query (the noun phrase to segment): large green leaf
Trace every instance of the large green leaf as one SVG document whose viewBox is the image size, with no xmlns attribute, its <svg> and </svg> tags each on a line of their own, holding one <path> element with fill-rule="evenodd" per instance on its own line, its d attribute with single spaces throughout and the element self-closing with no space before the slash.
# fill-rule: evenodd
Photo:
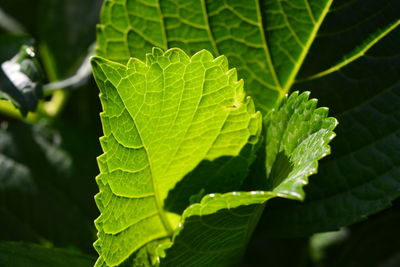
<svg viewBox="0 0 400 267">
<path fill-rule="evenodd" d="M 400 71 L 399 42 L 399 15 L 397 11 L 400 7 L 400 1 L 355 1 L 350 4 L 338 3 L 327 17 L 326 26 L 321 28 L 320 36 L 316 40 L 302 71 L 302 80 L 295 84 L 295 89 L 310 90 L 325 105 L 330 107 L 334 116 L 339 120 L 338 137 L 333 143 L 333 155 L 322 162 L 318 175 L 311 180 L 310 186 L 306 188 L 307 200 L 303 203 L 292 203 L 285 201 L 279 201 L 267 208 L 263 222 L 270 235 L 304 235 L 315 232 L 329 231 L 358 221 L 389 206 L 392 201 L 400 196 L 400 143 L 399 139 L 400 133 L 399 113 L 400 99 L 399 75 Z M 339 55 L 351 60 L 347 66 L 335 65 Z M 354 16 L 367 18 L 355 28 L 347 19 L 352 21 Z M 363 44 L 357 47 L 352 46 L 352 42 Z M 366 44 L 374 44 L 368 50 Z M 329 61 L 320 54 L 328 55 Z M 368 37 L 369 42 L 360 42 Z M 317 71 L 330 70 L 321 74 Z M 354 49 L 362 53 L 354 53 Z"/>
<path fill-rule="evenodd" d="M 79 267 L 88 267 L 93 266 L 95 260 L 93 257 L 67 250 L 54 248 L 48 248 L 32 244 L 26 243 L 0 242 L 0 266 L 25 267 L 25 266 L 36 267 L 72 267 L 70 266 Z"/>
<path fill-rule="evenodd" d="M 113 62 L 97 57 L 93 58 L 92 65 L 96 80 L 101 90 L 100 96 L 104 111 L 101 115 L 104 135 L 101 139 L 104 154 L 98 158 L 101 174 L 96 178 L 101 191 L 95 198 L 102 215 L 96 221 L 99 238 L 95 246 L 101 256 L 107 264 L 113 266 L 121 263 L 138 249 L 150 241 L 171 235 L 175 225 L 164 209 L 163 203 L 171 189 L 203 160 L 213 160 L 225 156 L 237 156 L 246 144 L 256 143 L 261 129 L 261 113 L 255 112 L 252 100 L 244 94 L 242 81 L 237 82 L 236 70 L 229 70 L 226 58 L 222 56 L 214 59 L 210 53 L 204 50 L 189 58 L 181 49 L 172 49 L 165 52 L 155 48 L 146 58 L 146 63 L 133 58 L 125 65 Z M 235 178 L 244 179 L 245 175 Z"/>
<path fill-rule="evenodd" d="M 332 229 L 361 219 L 388 206 L 399 195 L 398 170 L 399 163 L 398 120 L 398 76 L 399 70 L 398 49 L 399 1 L 393 0 L 377 1 L 314 0 L 306 1 L 220 1 L 195 0 L 189 1 L 125 1 L 109 0 L 105 2 L 98 34 L 98 54 L 126 64 L 130 56 L 141 58 L 154 46 L 165 48 L 179 46 L 189 54 L 204 47 L 216 55 L 220 53 L 227 54 L 232 66 L 238 68 L 238 75 L 246 80 L 246 87 L 260 109 L 271 110 L 289 89 L 310 90 L 339 116 L 341 137 L 335 143 L 337 154 L 323 163 L 322 173 L 311 180 L 311 184 L 306 190 L 308 196 L 304 204 L 291 201 L 276 201 L 266 210 L 264 225 L 272 233 L 279 235 L 304 234 Z M 288 157 L 290 142 L 281 149 L 269 161 L 280 163 L 275 167 L 270 165 L 267 187 L 274 188 L 293 170 Z M 294 183 L 284 188 L 299 188 L 299 184 Z M 300 190 L 298 199 L 305 197 Z"/>
</svg>

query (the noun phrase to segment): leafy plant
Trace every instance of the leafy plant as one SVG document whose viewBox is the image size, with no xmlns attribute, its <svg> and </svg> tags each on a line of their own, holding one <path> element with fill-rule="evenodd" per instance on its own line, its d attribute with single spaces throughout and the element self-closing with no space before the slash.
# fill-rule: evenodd
<svg viewBox="0 0 400 267">
<path fill-rule="evenodd" d="M 382 9 L 390 19 L 368 36 L 363 33 L 349 41 L 359 40 L 360 45 L 343 44 L 340 55 L 328 57 L 316 63 L 312 46 L 323 46 L 325 40 L 317 40 L 317 32 L 324 32 L 323 24 L 331 33 L 341 29 L 335 25 L 337 19 L 359 4 L 347 6 L 340 4 L 328 15 L 333 1 L 317 1 L 289 3 L 279 1 L 241 2 L 209 1 L 176 2 L 162 1 L 157 3 L 105 1 L 98 33 L 98 55 L 122 64 L 113 63 L 97 58 L 93 61 L 94 74 L 100 87 L 104 111 L 103 115 L 104 140 L 114 139 L 125 149 L 139 147 L 147 152 L 147 165 L 153 166 L 152 162 L 156 160 L 155 171 L 150 166 L 148 172 L 158 173 L 158 165 L 167 166 L 160 178 L 149 175 L 162 193 L 156 197 L 159 213 L 150 213 L 160 217 L 164 227 L 157 220 L 147 236 L 141 226 L 133 223 L 143 216 L 133 208 L 117 212 L 103 190 L 108 185 L 109 194 L 127 198 L 123 201 L 136 201 L 137 193 L 121 192 L 118 188 L 135 190 L 136 185 L 128 186 L 126 177 L 115 184 L 117 178 L 105 178 L 104 174 L 117 170 L 131 171 L 141 169 L 140 165 L 127 167 L 125 162 L 109 167 L 117 159 L 134 157 L 121 154 L 109 141 L 103 141 L 104 155 L 98 159 L 102 173 L 97 180 L 101 189 L 97 202 L 102 213 L 97 222 L 99 237 L 96 246 L 101 258 L 99 262 L 113 266 L 119 264 L 140 247 L 155 239 L 173 235 L 166 215 L 158 214 L 164 209 L 182 214 L 180 226 L 172 238 L 172 244 L 167 244 L 166 257 L 160 264 L 205 265 L 215 263 L 228 265 L 236 261 L 249 237 L 244 234 L 237 239 L 231 237 L 228 228 L 220 234 L 207 228 L 206 218 L 219 223 L 227 221 L 249 234 L 256 220 L 243 229 L 224 213 L 252 204 L 263 203 L 275 193 L 286 198 L 304 200 L 302 186 L 308 182 L 307 176 L 316 172 L 316 161 L 330 151 L 325 145 L 331 137 L 335 123 L 330 119 L 324 120 L 326 113 L 322 108 L 314 111 L 315 101 L 306 102 L 306 95 L 293 95 L 285 101 L 285 94 L 293 87 L 301 88 L 306 84 L 316 84 L 339 73 L 352 62 L 360 58 L 375 44 L 395 29 L 399 23 L 398 15 L 391 12 L 389 5 Z M 202 146 L 179 141 L 179 137 L 174 136 L 175 143 L 170 144 L 170 128 L 179 132 L 181 125 L 172 118 L 181 118 L 180 105 L 184 103 L 185 110 L 190 114 L 184 91 L 180 93 L 174 93 L 187 83 L 188 73 L 193 81 L 198 77 L 205 77 L 205 87 L 208 91 L 207 66 L 203 72 L 192 72 L 192 66 L 204 52 L 195 53 L 199 49 L 207 49 L 216 55 L 225 54 L 245 82 L 245 88 L 254 99 L 257 107 L 265 113 L 266 147 L 265 175 L 260 170 L 255 174 L 256 182 L 246 188 L 253 190 L 272 190 L 261 193 L 268 195 L 249 203 L 234 199 L 247 199 L 245 193 L 221 195 L 215 201 L 227 203 L 212 209 L 213 198 L 205 195 L 200 203 L 187 207 L 190 199 L 199 199 L 206 193 L 223 193 L 236 188 L 215 185 L 224 180 L 224 171 L 219 171 L 218 164 L 212 165 L 213 171 L 220 173 L 214 177 L 213 185 L 200 176 L 206 172 L 193 168 L 201 162 L 192 160 L 187 153 L 191 152 L 202 158 L 189 148 L 200 150 Z M 288 215 L 282 214 L 271 221 L 268 209 L 264 220 L 279 225 L 284 233 L 296 235 L 335 228 L 358 220 L 365 215 L 365 211 L 352 213 L 348 216 L 339 213 L 341 223 L 321 219 L 317 228 L 312 224 L 302 229 L 291 230 L 300 212 L 289 213 L 296 218 L 277 222 Z M 190 59 L 178 50 L 167 50 L 164 55 L 159 49 L 146 56 L 146 63 L 130 59 L 131 55 L 141 60 L 153 45 L 163 48 L 179 47 L 194 55 Z M 138 136 L 140 143 L 127 143 L 122 137 L 113 133 L 123 131 L 121 125 L 130 125 L 135 131 L 128 136 Z M 111 230 L 111 225 L 116 223 L 106 214 L 116 212 L 113 217 L 132 215 L 130 222 L 120 226 L 118 230 Z M 176 209 L 167 200 L 177 198 L 185 202 L 187 208 Z M 269 206 L 272 214 L 285 211 L 294 205 L 285 203 L 284 207 Z M 126 241 L 135 236 L 135 231 L 142 231 L 143 243 L 136 237 L 134 245 Z M 327 201 L 314 203 L 309 213 L 318 212 Z M 343 32 L 328 35 L 327 39 L 340 38 Z M 153 141 L 160 156 L 152 156 Z M 128 179 L 135 183 L 142 180 L 141 176 Z M 220 107 L 237 107 L 234 101 Z M 232 155 L 228 151 L 221 151 L 220 157 Z M 200 240 L 190 241 L 197 234 L 203 235 Z M 371 28 L 369 20 L 361 26 Z M 195 132 L 200 138 L 209 134 Z M 197 224 L 191 223 L 190 218 L 195 216 Z M 150 223 L 144 220 L 139 222 L 149 227 Z M 334 77 L 333 82 L 340 83 L 340 78 Z M 216 118 L 207 115 L 207 122 Z M 191 169 L 190 178 L 183 178 Z M 238 174 L 236 184 L 243 180 Z M 111 123 L 110 117 L 121 122 Z M 218 57 L 213 62 L 226 61 Z M 213 72 L 213 82 L 219 83 Z M 216 160 L 214 156 L 202 160 Z M 164 156 L 169 163 L 161 163 Z M 191 81 L 188 86 L 192 88 L 195 82 Z M 201 117 L 201 104 L 197 113 Z M 191 186 L 183 184 L 189 179 Z M 186 197 L 175 196 L 171 194 L 182 194 Z M 381 16 L 376 16 L 376 20 L 381 22 Z M 198 91 L 202 91 L 202 86 L 198 84 Z M 342 194 L 342 199 L 351 195 Z M 398 193 L 398 189 L 394 185 L 393 190 Z M 107 243 L 112 243 L 113 247 L 107 247 Z M 205 258 L 210 252 L 214 256 Z M 224 98 L 234 97 L 232 93 Z M 262 162 L 254 168 L 261 168 Z M 209 149 L 205 142 L 204 149 Z M 364 204 L 359 205 L 365 210 Z"/>
<path fill-rule="evenodd" d="M 296 266 L 396 266 L 399 261 L 395 226 L 397 205 L 363 222 L 368 216 L 386 209 L 399 195 L 399 55 L 399 1 L 281 0 L 244 1 L 178 0 L 105 0 L 97 29 L 96 55 L 91 61 L 94 77 L 100 90 L 102 136 L 100 140 L 103 153 L 97 160 L 100 173 L 96 179 L 99 191 L 95 198 L 100 215 L 95 221 L 97 240 L 94 246 L 99 256 L 96 266 Z M 0 263 L 8 265 L 15 255 L 24 255 L 15 265 L 49 266 L 60 265 L 88 266 L 93 264 L 93 257 L 79 254 L 76 249 L 92 255 L 89 244 L 94 238 L 92 201 L 86 201 L 93 194 L 94 156 L 96 149 L 90 150 L 95 134 L 86 135 L 86 129 L 97 129 L 95 108 L 91 114 L 85 107 L 96 97 L 86 92 L 95 84 L 87 81 L 87 60 L 78 68 L 92 41 L 87 33 L 93 30 L 92 22 L 99 2 L 92 0 L 78 1 L 63 1 L 59 6 L 48 0 L 26 2 L 32 12 L 19 11 L 20 1 L 5 1 L 3 8 L 21 24 L 0 23 L 8 32 L 0 32 L 0 58 L 4 61 L 0 78 L 0 96 L 10 100 L 34 126 L 8 120 L 0 125 L 0 179 L 0 226 L 6 230 L 1 240 L 35 242 L 42 246 L 0 241 Z M 0 103 L 0 112 L 18 118 L 14 109 Z M 33 46 L 18 53 L 16 42 Z M 63 20 L 55 37 L 47 34 L 61 23 L 50 23 Z M 369 247 L 373 242 L 388 243 L 385 247 Z M 26 82 L 15 83 L 15 77 L 27 77 Z M 390 230 L 390 234 L 378 231 L 380 227 Z M 71 93 L 69 89 L 81 87 L 86 88 Z M 338 232 L 315 234 L 340 229 Z M 73 50 L 73 57 L 64 52 Z"/>
</svg>

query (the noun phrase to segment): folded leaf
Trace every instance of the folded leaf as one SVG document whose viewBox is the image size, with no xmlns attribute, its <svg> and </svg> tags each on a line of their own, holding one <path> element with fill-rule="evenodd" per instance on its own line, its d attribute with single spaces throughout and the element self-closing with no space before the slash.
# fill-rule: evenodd
<svg viewBox="0 0 400 267">
<path fill-rule="evenodd" d="M 113 266 L 121 263 L 141 247 L 154 240 L 170 236 L 175 228 L 173 221 L 164 209 L 164 202 L 169 192 L 175 185 L 204 160 L 212 161 L 223 156 L 237 156 L 247 143 L 257 143 L 261 125 L 261 115 L 255 112 L 252 100 L 244 94 L 242 81 L 238 82 L 235 69 L 229 70 L 226 58 L 222 56 L 214 59 L 210 53 L 204 50 L 190 57 L 179 49 L 171 49 L 165 52 L 155 48 L 146 58 L 146 63 L 132 57 L 126 65 L 115 63 L 99 57 L 92 58 L 92 63 L 94 74 L 101 91 L 100 96 L 104 111 L 101 115 L 104 135 L 101 139 L 104 154 L 98 158 L 101 174 L 96 178 L 101 192 L 95 198 L 102 215 L 96 221 L 99 238 L 95 246 L 101 257 L 107 265 Z"/>
<path fill-rule="evenodd" d="M 309 92 L 299 94 L 295 91 L 291 96 L 285 99 L 277 110 L 272 112 L 271 116 L 265 121 L 267 134 L 266 141 L 266 159 L 267 185 L 269 189 L 277 193 L 286 195 L 289 198 L 300 200 L 304 200 L 304 195 L 303 186 L 308 184 L 308 177 L 313 174 L 317 173 L 318 160 L 322 158 L 330 153 L 330 148 L 327 144 L 335 135 L 333 131 L 337 124 L 336 118 L 328 117 L 328 108 L 316 108 L 318 100 L 314 99 L 308 100 Z"/>
</svg>

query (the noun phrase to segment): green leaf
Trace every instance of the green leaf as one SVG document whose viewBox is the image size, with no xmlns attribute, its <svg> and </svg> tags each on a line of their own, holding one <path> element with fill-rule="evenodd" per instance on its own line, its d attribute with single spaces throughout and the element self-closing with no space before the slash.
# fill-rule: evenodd
<svg viewBox="0 0 400 267">
<path fill-rule="evenodd" d="M 266 209 L 263 223 L 271 236 L 302 236 L 317 232 L 331 231 L 364 219 L 373 214 L 390 206 L 392 201 L 400 196 L 400 178 L 399 174 L 400 160 L 400 130 L 399 115 L 400 97 L 399 88 L 400 52 L 398 43 L 400 30 L 398 26 L 389 32 L 385 25 L 398 24 L 399 16 L 397 11 L 400 7 L 399 1 L 355 1 L 348 5 L 345 1 L 336 5 L 321 32 L 309 54 L 310 60 L 304 64 L 304 77 L 316 73 L 320 70 L 327 69 L 343 56 L 344 48 L 352 55 L 354 42 L 358 43 L 368 36 L 376 36 L 376 32 L 387 32 L 384 38 L 349 64 L 333 72 L 297 83 L 294 87 L 301 90 L 311 90 L 313 96 L 318 98 L 322 105 L 330 107 L 332 115 L 336 117 L 340 123 L 336 131 L 338 136 L 332 144 L 333 155 L 322 162 L 319 172 L 306 189 L 307 197 L 305 203 L 293 203 L 286 201 L 275 202 Z M 345 19 L 356 20 L 369 14 L 368 19 L 361 21 L 357 27 L 350 27 L 351 23 Z M 328 60 L 320 54 L 327 55 Z"/>
<path fill-rule="evenodd" d="M 174 228 L 174 221 L 164 209 L 164 203 L 169 191 L 203 160 L 213 161 L 224 156 L 237 156 L 246 144 L 256 143 L 261 129 L 261 113 L 255 112 L 252 100 L 244 94 L 242 81 L 237 81 L 236 70 L 229 70 L 226 58 L 222 56 L 214 59 L 210 53 L 204 50 L 190 57 L 179 49 L 171 49 L 165 52 L 155 48 L 146 58 L 146 63 L 133 58 L 125 65 L 109 61 L 99 57 L 92 58 L 92 65 L 95 77 L 101 91 L 100 96 L 104 111 L 101 115 L 104 135 L 101 139 L 104 154 L 98 158 L 101 174 L 96 178 L 101 191 L 95 198 L 102 215 L 96 221 L 99 238 L 95 246 L 102 260 L 112 266 L 120 264 L 134 252 L 149 242 L 171 235 Z"/>
<path fill-rule="evenodd" d="M 304 195 L 303 186 L 308 184 L 308 177 L 313 174 L 317 173 L 318 160 L 331 153 L 330 148 L 327 144 L 335 135 L 333 131 L 337 124 L 336 118 L 328 117 L 328 108 L 316 108 L 317 104 L 317 99 L 308 100 L 309 96 L 309 92 L 305 92 L 300 95 L 295 91 L 291 96 L 282 101 L 280 108 L 273 112 L 266 122 L 266 161 L 267 183 L 268 188 L 277 193 L 286 195 L 289 198 L 300 200 L 304 200 Z"/>
<path fill-rule="evenodd" d="M 98 28 L 98 54 L 112 60 L 126 63 L 130 56 L 143 59 L 144 55 L 155 46 L 163 48 L 180 47 L 190 54 L 202 49 L 207 49 L 215 55 L 226 55 L 233 66 L 237 68 L 239 77 L 246 80 L 246 91 L 255 99 L 257 107 L 263 110 L 268 110 L 272 108 L 278 99 L 283 97 L 289 90 L 321 23 L 325 17 L 332 1 L 328 0 L 298 1 L 294 4 L 276 0 L 272 1 L 231 1 L 188 0 L 170 1 L 166 0 L 156 1 L 149 0 L 143 1 L 130 0 L 126 2 L 122 1 L 109 0 L 104 2 L 104 7 L 101 14 L 101 23 Z"/>
<path fill-rule="evenodd" d="M 211 194 L 204 197 L 200 203 L 192 205 L 186 209 L 182 216 L 181 223 L 174 235 L 172 247 L 167 249 L 165 259 L 161 259 L 161 266 L 233 266 L 239 262 L 243 254 L 264 207 L 263 203 L 269 199 L 278 196 L 272 192 L 255 191 L 251 192 L 234 192 L 223 194 Z"/>
<path fill-rule="evenodd" d="M 72 266 L 81 267 L 86 267 L 93 266 L 95 259 L 92 257 L 68 250 L 55 248 L 47 248 L 45 247 L 27 243 L 0 242 L 0 266 L 6 266 L 21 267 L 25 266 L 36 267 L 52 267 L 56 266 L 61 267 L 68 267 Z"/>
<path fill-rule="evenodd" d="M 327 116 L 327 108 L 316 108 L 317 101 L 314 99 L 308 100 L 309 92 L 300 95 L 296 92 L 289 97 L 284 99 L 280 106 L 270 114 L 267 126 L 267 157 L 266 168 L 268 172 L 268 182 L 272 181 L 270 191 L 235 192 L 223 194 L 213 194 L 205 196 L 199 204 L 195 204 L 187 208 L 183 213 L 180 225 L 175 232 L 170 248 L 166 249 L 166 258 L 161 260 L 161 266 L 176 266 L 181 264 L 185 266 L 204 266 L 211 264 L 218 266 L 231 266 L 238 262 L 243 254 L 264 207 L 265 202 L 269 199 L 278 197 L 302 200 L 304 195 L 302 187 L 308 183 L 308 177 L 317 171 L 318 160 L 327 155 L 330 151 L 328 144 L 334 135 L 333 130 L 337 124 L 336 120 Z M 292 166 L 288 171 L 279 168 Z M 281 160 L 286 160 L 287 164 L 282 164 Z"/>
</svg>

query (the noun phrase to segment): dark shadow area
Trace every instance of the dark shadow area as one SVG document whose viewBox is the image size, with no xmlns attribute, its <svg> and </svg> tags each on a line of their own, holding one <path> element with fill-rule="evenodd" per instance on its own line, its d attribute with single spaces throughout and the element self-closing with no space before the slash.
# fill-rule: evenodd
<svg viewBox="0 0 400 267">
<path fill-rule="evenodd" d="M 203 195 L 217 192 L 222 193 L 239 190 L 249 171 L 249 166 L 254 160 L 253 150 L 258 145 L 247 144 L 236 157 L 229 156 L 225 157 L 221 157 L 213 161 L 204 160 L 194 170 L 184 177 L 181 181 L 176 184 L 175 188 L 170 191 L 166 200 L 165 201 L 165 208 L 170 211 L 180 214 L 187 207 L 192 204 L 190 200 L 195 201 L 199 201 Z"/>
</svg>

